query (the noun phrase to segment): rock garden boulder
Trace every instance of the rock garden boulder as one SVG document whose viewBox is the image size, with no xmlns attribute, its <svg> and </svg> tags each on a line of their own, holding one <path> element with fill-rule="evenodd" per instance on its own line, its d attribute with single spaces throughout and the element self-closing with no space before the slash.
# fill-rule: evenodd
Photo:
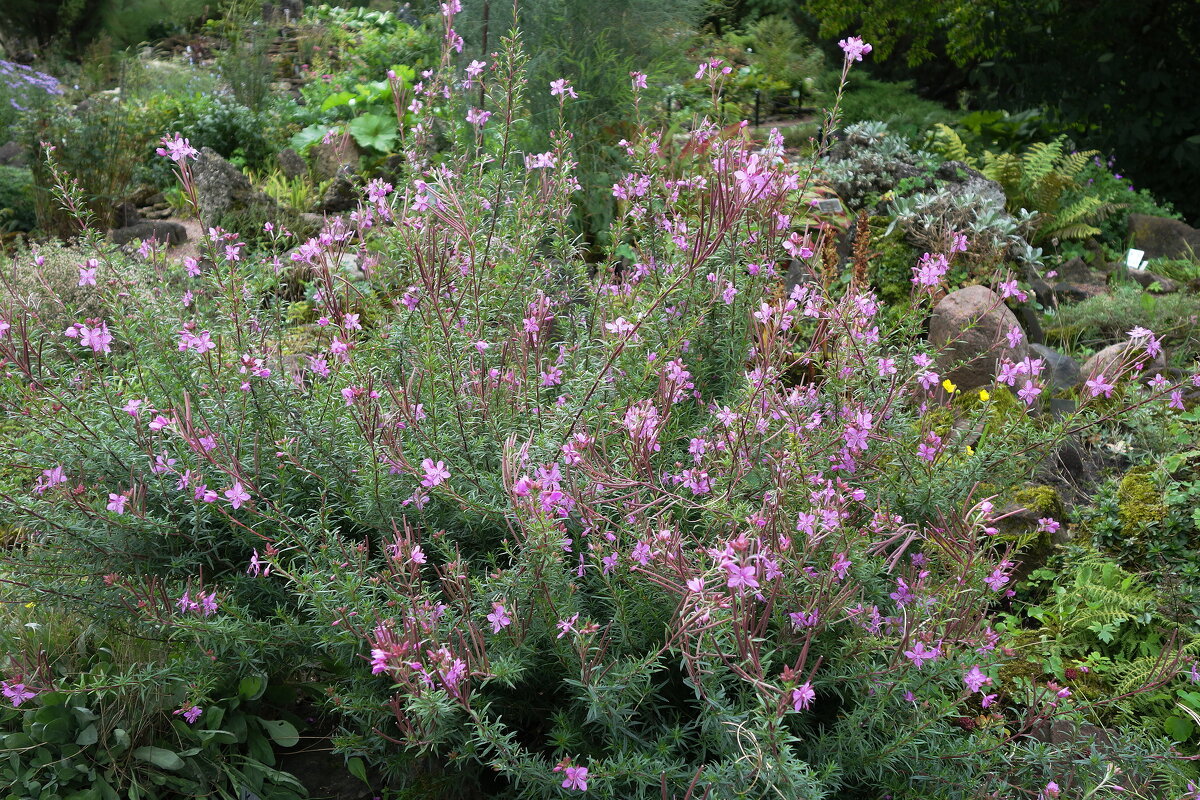
<svg viewBox="0 0 1200 800">
<path fill-rule="evenodd" d="M 221 217 L 230 212 L 243 210 L 252 206 L 276 207 L 276 202 L 254 187 L 246 176 L 233 165 L 210 148 L 204 147 L 192 167 L 200 214 L 205 225 L 217 225 Z"/>
<path fill-rule="evenodd" d="M 1181 289 L 1180 283 L 1172 279 L 1147 270 L 1135 270 L 1126 268 L 1122 265 L 1124 271 L 1127 278 L 1139 284 L 1143 288 L 1159 294 L 1173 293 Z"/>
<path fill-rule="evenodd" d="M 1139 364 L 1145 365 L 1142 371 L 1149 377 L 1166 368 L 1165 354 L 1161 353 L 1152 358 L 1146 353 L 1143 342 L 1128 340 L 1107 346 L 1088 359 L 1081 368 L 1081 374 L 1084 381 L 1103 375 L 1111 383 L 1115 377 L 1126 375 Z"/>
<path fill-rule="evenodd" d="M 1042 374 L 1051 392 L 1069 390 L 1079 385 L 1082 381 L 1082 373 L 1080 365 L 1071 357 L 1042 344 L 1031 344 L 1030 349 L 1030 356 L 1044 360 L 1046 365 Z"/>
<path fill-rule="evenodd" d="M 360 154 L 354 140 L 348 137 L 337 137 L 328 143 L 320 142 L 316 144 L 311 148 L 309 156 L 314 173 L 319 179 L 324 180 L 335 178 L 344 167 L 355 171 L 359 165 Z"/>
<path fill-rule="evenodd" d="M 1009 347 L 1008 334 L 1013 328 L 1020 330 L 1018 319 L 997 294 L 984 286 L 971 286 L 950 293 L 934 307 L 930 322 L 929 341 L 939 350 L 936 360 L 938 371 L 964 391 L 985 386 L 993 382 L 998 360 L 1005 357 L 1018 361 L 1029 355 L 1024 333 L 1015 347 Z"/>
<path fill-rule="evenodd" d="M 290 179 L 294 179 L 307 174 L 308 166 L 304 159 L 293 148 L 286 148 L 276 153 L 276 162 L 284 176 Z"/>
<path fill-rule="evenodd" d="M 1200 254 L 1200 231 L 1180 221 L 1167 218 L 1140 214 L 1130 214 L 1128 224 L 1128 230 L 1134 247 L 1145 251 L 1146 258 L 1186 258 L 1191 253 Z"/>
<path fill-rule="evenodd" d="M 359 193 L 354 181 L 354 175 L 348 167 L 344 167 L 336 176 L 325 192 L 317 207 L 317 211 L 324 213 L 335 213 L 351 211 L 357 208 L 359 200 Z"/>
<path fill-rule="evenodd" d="M 147 241 L 153 238 L 162 244 L 175 245 L 185 242 L 188 238 L 186 228 L 180 223 L 162 220 L 143 220 L 131 225 L 115 229 L 109 234 L 112 241 L 118 245 L 123 245 L 134 240 Z"/>
<path fill-rule="evenodd" d="M 1081 258 L 1073 258 L 1059 267 L 1053 275 L 1047 275 L 1045 279 L 1036 279 L 1030 283 L 1040 303 L 1047 307 L 1053 307 L 1063 303 L 1078 302 L 1108 293 L 1107 276 L 1103 273 L 1090 267 Z"/>
</svg>

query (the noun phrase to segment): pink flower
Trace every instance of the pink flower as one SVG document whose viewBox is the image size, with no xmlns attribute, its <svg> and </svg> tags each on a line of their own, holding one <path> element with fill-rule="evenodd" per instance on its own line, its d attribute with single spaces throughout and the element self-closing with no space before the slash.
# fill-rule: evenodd
<svg viewBox="0 0 1200 800">
<path fill-rule="evenodd" d="M 89 286 L 96 286 L 96 277 L 97 267 L 93 265 L 95 260 L 89 260 L 88 265 L 79 267 L 78 287 Z"/>
<path fill-rule="evenodd" d="M 918 669 L 921 669 L 925 661 L 929 661 L 936 660 L 940 654 L 940 648 L 935 648 L 931 650 L 926 648 L 923 642 L 917 642 L 912 649 L 904 651 L 904 656 L 914 663 Z"/>
<path fill-rule="evenodd" d="M 500 603 L 492 602 L 493 611 L 487 615 L 488 621 L 492 623 L 493 633 L 498 633 L 504 628 L 510 625 L 512 621 L 504 605 Z"/>
<path fill-rule="evenodd" d="M 759 587 L 759 583 L 756 578 L 756 571 L 754 565 L 740 565 L 731 561 L 727 561 L 722 565 L 728 574 L 727 583 L 728 588 L 734 588 L 745 587 L 754 589 Z"/>
<path fill-rule="evenodd" d="M 564 771 L 567 777 L 562 783 L 563 789 L 574 789 L 580 792 L 586 792 L 588 787 L 587 782 L 588 771 L 586 767 L 567 767 Z"/>
<path fill-rule="evenodd" d="M 245 490 L 241 482 L 238 481 L 230 488 L 224 491 L 223 495 L 227 498 L 234 509 L 239 509 L 244 503 L 250 499 L 250 495 Z"/>
<path fill-rule="evenodd" d="M 469 124 L 479 127 L 484 126 L 492 114 L 492 112 L 474 108 L 471 108 L 467 110 L 466 119 Z"/>
<path fill-rule="evenodd" d="M 844 52 L 847 61 L 863 61 L 862 56 L 871 52 L 873 48 L 872 45 L 864 42 L 861 37 L 850 37 L 839 41 L 839 46 Z"/>
<path fill-rule="evenodd" d="M 106 509 L 119 515 L 123 514 L 129 498 L 123 494 L 109 493 L 109 500 Z"/>
<path fill-rule="evenodd" d="M 423 564 L 427 562 L 427 558 L 421 547 L 418 545 L 411 548 L 409 559 L 411 563 L 418 564 Z"/>
<path fill-rule="evenodd" d="M 983 686 L 992 684 L 992 679 L 986 675 L 979 669 L 978 665 L 974 665 L 964 676 L 964 683 L 972 693 L 979 692 Z"/>
<path fill-rule="evenodd" d="M 267 577 L 270 573 L 270 564 L 260 558 L 256 549 L 254 549 L 248 566 L 247 573 L 255 577 Z"/>
<path fill-rule="evenodd" d="M 632 84 L 634 90 L 643 89 L 647 89 L 647 77 L 645 73 L 634 71 L 630 73 Z"/>
<path fill-rule="evenodd" d="M 421 481 L 421 485 L 427 488 L 432 488 L 440 485 L 450 478 L 450 472 L 446 467 L 443 461 L 439 460 L 435 463 L 432 459 L 427 458 L 422 461 L 421 466 L 425 473 L 424 477 Z"/>
<path fill-rule="evenodd" d="M 794 710 L 798 712 L 802 710 L 807 709 L 815 698 L 815 692 L 811 686 L 810 682 L 807 681 L 799 687 L 792 690 L 791 697 L 792 703 Z"/>
<path fill-rule="evenodd" d="M 1087 380 L 1085 385 L 1089 390 L 1092 397 L 1096 397 L 1103 393 L 1106 398 L 1110 398 L 1115 387 L 1115 384 L 1107 383 L 1104 374 L 1102 373 L 1092 379 Z"/>
<path fill-rule="evenodd" d="M 190 145 L 189 140 L 176 133 L 172 137 L 163 136 L 160 141 L 165 146 L 156 149 L 157 155 L 169 158 L 177 163 L 196 157 L 200 154 L 195 148 Z"/>
<path fill-rule="evenodd" d="M 0 683 L 0 692 L 11 701 L 14 707 L 19 707 L 27 700 L 31 699 L 39 693 L 30 689 L 23 683 L 18 682 L 10 683 L 7 680 Z"/>
<path fill-rule="evenodd" d="M 550 87 L 550 94 L 553 96 L 569 96 L 577 99 L 578 96 L 575 91 L 571 86 L 568 80 L 561 78 L 551 82 Z"/>
<path fill-rule="evenodd" d="M 917 266 L 913 268 L 913 274 L 912 283 L 918 286 L 937 287 L 950 267 L 945 255 L 924 253 Z"/>
<path fill-rule="evenodd" d="M 190 724 L 194 724 L 201 715 L 203 710 L 202 708 L 193 704 L 190 704 L 172 712 L 175 715 L 180 715 Z"/>
<path fill-rule="evenodd" d="M 1021 400 L 1025 402 L 1027 406 L 1031 406 L 1035 401 L 1038 395 L 1042 394 L 1042 388 L 1038 386 L 1032 381 L 1026 381 L 1023 387 L 1017 393 Z"/>
<path fill-rule="evenodd" d="M 1004 573 L 1002 568 L 998 566 L 990 575 L 983 580 L 990 587 L 992 591 L 998 591 L 1009 582 L 1009 578 Z"/>
<path fill-rule="evenodd" d="M 560 631 L 556 637 L 559 640 L 569 633 L 576 633 L 575 624 L 578 620 L 580 614 L 576 613 L 567 620 L 560 620 L 555 624 Z"/>
</svg>

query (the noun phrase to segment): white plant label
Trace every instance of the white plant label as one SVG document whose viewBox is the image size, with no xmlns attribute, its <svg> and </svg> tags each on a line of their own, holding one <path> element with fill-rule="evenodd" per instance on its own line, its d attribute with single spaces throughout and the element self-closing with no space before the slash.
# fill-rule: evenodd
<svg viewBox="0 0 1200 800">
<path fill-rule="evenodd" d="M 1144 250 L 1130 249 L 1127 254 L 1126 260 L 1126 264 L 1128 268 L 1136 270 L 1144 270 L 1146 266 L 1144 259 L 1145 254 Z"/>
</svg>

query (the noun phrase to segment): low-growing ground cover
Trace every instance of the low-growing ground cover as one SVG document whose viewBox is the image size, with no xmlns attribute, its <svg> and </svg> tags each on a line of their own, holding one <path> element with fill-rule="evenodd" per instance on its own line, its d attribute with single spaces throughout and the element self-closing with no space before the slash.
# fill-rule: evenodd
<svg viewBox="0 0 1200 800">
<path fill-rule="evenodd" d="M 936 798 L 1193 797 L 1198 670 L 1195 607 L 1196 347 L 1186 255 L 1143 284 L 1117 263 L 1126 228 L 1105 227 L 1127 188 L 1109 173 L 1088 185 L 1060 139 L 1016 143 L 1007 158 L 994 138 L 903 137 L 886 124 L 841 125 L 841 97 L 870 44 L 848 37 L 825 125 L 803 153 L 698 114 L 684 127 L 663 129 L 661 96 L 640 70 L 627 75 L 633 117 L 614 147 L 620 168 L 605 214 L 582 214 L 575 120 L 589 97 L 566 76 L 531 84 L 521 35 L 512 32 L 488 59 L 458 62 L 455 1 L 419 32 L 443 46 L 417 69 L 308 88 L 302 121 L 276 105 L 210 117 L 173 106 L 171 116 L 216 137 L 200 143 L 170 129 L 131 170 L 178 181 L 169 205 L 205 231 L 186 254 L 149 234 L 119 245 L 103 236 L 126 213 L 73 175 L 84 163 L 65 134 L 33 154 L 44 216 L 72 239 L 20 244 L 0 271 L 0 473 L 3 629 L 0 781 L 14 797 L 299 797 L 307 788 L 288 771 L 304 747 L 334 748 L 351 781 L 338 796 Z M 396 20 L 325 9 L 342 26 L 335 60 L 382 68 L 381 36 L 411 47 L 422 38 Z M 714 55 L 693 68 L 716 120 L 728 113 L 726 63 Z M 256 130 L 255 143 L 302 150 L 271 165 L 238 131 Z M 553 112 L 545 137 L 527 136 L 531 106 Z M 323 162 L 322 217 L 305 216 Z M 1099 200 L 1064 222 L 1072 192 Z M 1072 250 L 1066 224 L 1092 225 Z"/>
</svg>

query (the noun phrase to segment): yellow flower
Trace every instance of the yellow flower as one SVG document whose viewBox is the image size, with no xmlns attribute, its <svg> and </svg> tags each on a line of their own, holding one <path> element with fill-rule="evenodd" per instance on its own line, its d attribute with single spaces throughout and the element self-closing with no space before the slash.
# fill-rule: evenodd
<svg viewBox="0 0 1200 800">
<path fill-rule="evenodd" d="M 987 402 L 990 398 L 990 394 L 985 390 L 979 390 L 979 398 L 981 402 Z"/>
<path fill-rule="evenodd" d="M 975 452 L 972 446 L 968 445 L 966 445 L 966 453 L 968 456 L 972 456 L 976 453 Z"/>
<path fill-rule="evenodd" d="M 35 602 L 30 602 L 24 605 L 25 608 L 29 609 L 34 607 L 35 606 Z"/>
<path fill-rule="evenodd" d="M 947 378 L 948 379 L 943 380 L 942 385 L 943 389 L 949 394 L 953 394 L 958 391 L 957 386 Z"/>
</svg>

